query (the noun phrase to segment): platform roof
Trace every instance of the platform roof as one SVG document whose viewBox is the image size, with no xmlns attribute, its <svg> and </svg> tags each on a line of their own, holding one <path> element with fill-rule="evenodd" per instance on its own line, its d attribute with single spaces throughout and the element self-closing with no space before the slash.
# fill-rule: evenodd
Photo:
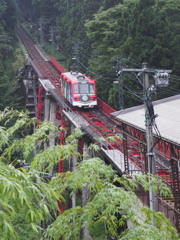
<svg viewBox="0 0 180 240">
<path fill-rule="evenodd" d="M 178 145 L 180 145 L 180 94 L 175 96 L 174 96 L 155 101 L 153 103 L 154 108 L 154 112 L 158 115 L 155 121 L 161 135 L 161 137 L 168 141 L 172 142 Z M 111 115 L 115 118 L 120 121 L 126 122 L 126 123 L 135 127 L 143 131 L 145 131 L 146 127 L 145 126 L 145 109 L 144 105 L 140 105 L 123 110 L 112 113 Z"/>
</svg>

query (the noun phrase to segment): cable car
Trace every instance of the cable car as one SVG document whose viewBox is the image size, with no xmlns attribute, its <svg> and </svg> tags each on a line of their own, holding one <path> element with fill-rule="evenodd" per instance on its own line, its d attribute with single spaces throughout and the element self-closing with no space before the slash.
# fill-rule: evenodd
<svg viewBox="0 0 180 240">
<path fill-rule="evenodd" d="M 96 83 L 96 81 L 91 79 L 84 74 L 77 72 L 65 72 L 60 75 L 61 88 L 61 92 L 64 97 L 74 106 L 81 107 L 86 107 L 91 108 L 97 105 Z"/>
</svg>

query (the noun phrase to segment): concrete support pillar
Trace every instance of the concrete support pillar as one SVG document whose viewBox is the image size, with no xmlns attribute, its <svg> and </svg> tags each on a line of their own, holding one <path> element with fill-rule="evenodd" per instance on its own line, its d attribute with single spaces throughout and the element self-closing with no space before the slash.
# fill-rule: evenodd
<svg viewBox="0 0 180 240">
<path fill-rule="evenodd" d="M 76 170 L 77 162 L 77 157 L 74 157 L 73 155 L 72 160 L 72 171 L 74 172 Z M 74 195 L 72 197 L 72 208 L 76 207 L 76 193 L 74 193 Z"/>
<path fill-rule="evenodd" d="M 83 207 L 87 205 L 88 200 L 90 196 L 90 192 L 88 188 L 88 184 L 85 184 L 84 188 L 82 190 L 82 205 Z M 89 233 L 89 228 L 85 226 L 86 224 L 86 223 L 85 221 L 84 226 L 82 230 L 82 235 L 83 239 L 87 239 L 90 240 L 92 239 Z M 88 155 L 88 147 L 87 143 L 84 143 L 83 152 L 83 161 L 85 161 L 89 158 L 87 157 Z"/>
<path fill-rule="evenodd" d="M 57 125 L 56 114 L 56 103 L 52 101 L 50 102 L 49 113 L 49 121 L 55 125 Z M 50 133 L 49 146 L 54 146 L 55 144 L 55 132 L 52 132 Z"/>
<path fill-rule="evenodd" d="M 71 163 L 72 169 L 73 173 L 75 171 L 77 166 L 77 162 L 78 160 L 76 156 L 72 156 L 71 162 L 72 164 Z M 74 193 L 74 195 L 72 197 L 72 208 L 76 207 L 76 193 Z M 74 130 L 74 127 L 75 126 L 71 125 L 71 134 Z M 78 151 L 78 147 L 76 147 L 76 151 Z"/>
<path fill-rule="evenodd" d="M 50 117 L 50 100 L 46 95 L 44 102 L 44 117 L 45 121 L 49 121 Z"/>
<path fill-rule="evenodd" d="M 88 189 L 88 185 L 86 184 L 82 191 L 82 206 L 85 206 L 87 203 L 90 196 L 90 193 Z M 83 161 L 86 161 L 87 159 L 88 151 L 88 147 L 87 143 L 84 143 L 83 152 Z"/>
</svg>

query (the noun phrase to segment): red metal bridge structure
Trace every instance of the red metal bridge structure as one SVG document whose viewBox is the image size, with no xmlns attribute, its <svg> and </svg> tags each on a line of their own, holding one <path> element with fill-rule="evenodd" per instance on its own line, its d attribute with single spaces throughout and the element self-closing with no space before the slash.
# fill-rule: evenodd
<svg viewBox="0 0 180 240">
<path fill-rule="evenodd" d="M 26 89 L 27 100 L 26 105 L 31 115 L 37 117 L 38 122 L 45 120 L 52 120 L 56 122 L 58 126 L 67 127 L 72 126 L 81 128 L 85 134 L 86 138 L 88 142 L 95 142 L 99 139 L 101 159 L 102 158 L 113 166 L 119 174 L 127 174 L 131 175 L 136 173 L 142 174 L 148 172 L 146 134 L 145 132 L 125 122 L 116 120 L 112 114 L 116 111 L 99 98 L 97 108 L 89 109 L 79 109 L 71 106 L 61 94 L 60 83 L 60 73 L 67 72 L 53 57 L 47 58 L 34 42 L 26 31 L 22 27 L 18 31 L 19 36 L 27 56 L 28 56 L 24 78 L 24 82 Z M 156 142 L 155 151 L 158 156 L 156 163 L 156 172 L 172 190 L 174 196 L 157 196 L 158 202 L 157 210 L 163 212 L 172 222 L 180 233 L 180 175 L 179 171 L 180 153 L 180 146 L 169 141 L 160 139 L 156 136 L 154 136 Z M 144 204 L 148 205 L 148 194 L 140 189 L 137 194 Z M 60 144 L 64 144 L 65 138 L 65 133 L 62 129 L 60 132 Z M 58 167 L 58 172 L 64 172 L 64 163 L 60 160 Z M 108 137 L 113 137 L 118 135 L 121 137 L 114 142 L 111 142 Z M 78 148 L 81 153 L 83 150 L 83 141 L 80 139 Z M 60 202 L 60 212 L 64 211 Z M 50 112 L 54 113 L 52 118 Z M 53 101 L 53 105 L 49 104 Z"/>
</svg>

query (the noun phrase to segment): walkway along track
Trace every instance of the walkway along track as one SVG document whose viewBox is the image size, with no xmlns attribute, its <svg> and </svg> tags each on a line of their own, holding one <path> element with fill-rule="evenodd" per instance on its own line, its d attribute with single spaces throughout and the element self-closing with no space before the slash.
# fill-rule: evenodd
<svg viewBox="0 0 180 240">
<path fill-rule="evenodd" d="M 72 113 L 77 119 L 77 115 L 81 117 L 89 125 L 83 124 L 82 120 L 81 128 L 95 141 L 100 138 L 105 140 L 101 140 L 101 148 L 106 154 L 111 153 L 114 149 L 118 154 L 123 153 L 123 166 L 121 163 L 121 172 L 132 173 L 133 171 L 138 172 L 147 171 L 147 163 L 145 153 L 146 153 L 145 138 L 145 134 L 141 136 L 141 142 L 137 142 L 137 138 L 125 134 L 123 124 L 114 120 L 110 117 L 110 113 L 116 111 L 110 107 L 105 103 L 98 98 L 98 107 L 93 109 L 78 109 L 70 105 L 62 95 L 61 96 L 60 89 L 59 72 L 56 66 L 52 66 L 52 62 L 48 61 L 40 52 L 30 37 L 21 27 L 18 31 L 19 36 L 29 55 L 31 63 L 38 76 L 42 81 L 48 79 L 54 86 L 54 90 L 50 89 L 50 93 L 54 96 L 58 103 L 62 104 L 62 105 L 67 113 Z M 159 198 L 162 206 L 166 206 L 172 213 L 172 209 L 174 209 L 174 198 L 162 199 Z M 164 181 L 171 185 L 171 180 L 169 174 L 160 174 Z M 175 212 L 176 217 L 178 216 L 177 220 L 176 225 L 179 231 L 180 225 L 180 213 L 178 212 L 179 208 Z M 111 142 L 108 138 L 114 137 L 118 135 L 121 137 L 115 141 L 117 142 Z M 158 170 L 163 173 L 163 166 L 161 166 L 161 163 L 157 163 Z M 114 165 L 118 171 L 119 166 L 117 166 L 115 162 Z M 60 70 L 65 71 L 62 66 L 60 66 Z M 141 150 L 144 148 L 144 151 Z"/>
</svg>

